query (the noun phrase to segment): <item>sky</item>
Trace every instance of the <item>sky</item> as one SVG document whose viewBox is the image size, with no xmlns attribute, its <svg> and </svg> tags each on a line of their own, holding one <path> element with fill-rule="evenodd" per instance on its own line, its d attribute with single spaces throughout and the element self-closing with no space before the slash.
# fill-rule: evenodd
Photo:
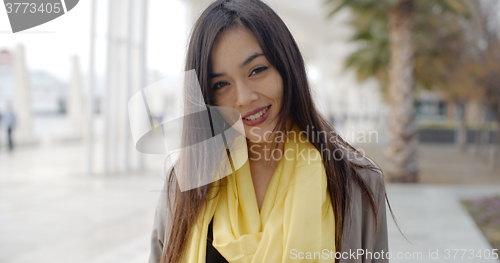
<svg viewBox="0 0 500 263">
<path fill-rule="evenodd" d="M 31 29 L 13 34 L 11 30 L 4 4 L 0 5 L 0 49 L 6 49 L 13 50 L 20 42 L 25 46 L 27 63 L 30 70 L 44 70 L 67 82 L 70 76 L 70 57 L 77 54 L 80 59 L 82 74 L 88 72 L 88 64 L 90 40 L 90 18 L 91 0 L 81 0 L 76 7 L 63 16 Z M 149 68 L 164 74 L 181 71 L 187 40 L 187 32 L 185 8 L 183 3 L 179 0 L 150 0 L 149 7 L 148 30 L 148 56 L 147 63 Z M 98 6 L 96 23 L 97 27 L 96 42 L 96 68 L 97 74 L 102 76 L 105 72 L 106 62 L 106 44 L 108 1 L 97 0 Z M 129 1 L 122 0 L 125 4 Z"/>
</svg>

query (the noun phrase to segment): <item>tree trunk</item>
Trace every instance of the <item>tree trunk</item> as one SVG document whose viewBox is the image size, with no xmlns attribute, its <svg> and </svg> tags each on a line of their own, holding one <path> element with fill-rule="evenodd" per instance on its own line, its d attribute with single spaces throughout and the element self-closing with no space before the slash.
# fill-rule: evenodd
<svg viewBox="0 0 500 263">
<path fill-rule="evenodd" d="M 476 158 L 480 158 L 481 154 L 481 148 L 482 150 L 481 143 L 481 138 L 482 130 L 484 126 L 484 122 L 486 122 L 486 106 L 483 104 L 481 104 L 481 108 L 480 108 L 478 125 L 479 125 L 477 130 L 475 130 L 474 135 L 475 144 L 474 147 L 474 154 Z"/>
<path fill-rule="evenodd" d="M 481 158 L 485 161 L 488 157 L 488 150 L 490 143 L 489 144 L 490 138 L 490 126 L 489 117 L 490 119 L 489 109 L 487 109 L 485 116 L 485 121 L 482 126 L 481 131 L 480 139 L 482 148 L 480 148 L 481 152 Z"/>
<path fill-rule="evenodd" d="M 487 157 L 487 148 L 489 144 L 489 110 L 487 106 L 483 104 L 482 108 L 483 108 L 480 122 L 480 126 L 478 130 L 476 132 L 476 141 L 475 154 L 477 158 L 481 160 L 485 160 Z"/>
<path fill-rule="evenodd" d="M 467 133 L 465 117 L 465 101 L 460 99 L 456 101 L 456 110 L 457 114 L 456 118 L 458 122 L 458 124 L 456 132 L 456 141 L 457 145 L 462 153 L 464 153 L 466 149 L 467 143 Z"/>
<path fill-rule="evenodd" d="M 495 168 L 500 167 L 500 120 L 497 120 L 497 128 L 495 140 L 495 144 L 493 146 L 492 156 L 491 161 L 492 159 L 492 164 L 493 168 Z"/>
<path fill-rule="evenodd" d="M 493 112 L 493 114 L 495 121 L 497 125 L 497 129 L 495 133 L 495 139 L 493 143 L 492 148 L 490 159 L 490 166 L 492 166 L 495 170 L 495 168 L 500 167 L 500 109 L 497 109 L 499 110 Z"/>
<path fill-rule="evenodd" d="M 417 152 L 418 140 L 418 127 L 415 118 L 414 83 L 414 67 L 412 37 L 412 33 L 413 15 L 415 11 L 415 6 L 413 0 L 401 0 L 396 5 L 389 13 L 390 33 L 390 42 L 391 56 L 389 74 L 389 97 L 391 110 L 390 119 L 390 136 L 389 147 L 386 152 L 389 160 L 389 165 L 386 171 L 389 180 L 393 182 L 418 182 Z"/>
</svg>

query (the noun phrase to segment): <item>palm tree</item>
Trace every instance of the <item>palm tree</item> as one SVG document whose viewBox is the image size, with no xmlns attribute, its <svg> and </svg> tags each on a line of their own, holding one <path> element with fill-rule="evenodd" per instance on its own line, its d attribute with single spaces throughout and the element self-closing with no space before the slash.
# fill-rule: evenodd
<svg viewBox="0 0 500 263">
<path fill-rule="evenodd" d="M 365 43 L 364 47 L 350 55 L 346 62 L 346 66 L 356 68 L 359 78 L 376 77 L 380 82 L 383 88 L 387 89 L 389 103 L 391 110 L 389 127 L 390 139 L 389 146 L 386 152 L 389 162 L 386 172 L 391 182 L 418 182 L 417 152 L 418 140 L 418 128 L 415 118 L 415 107 L 414 90 L 416 85 L 415 72 L 415 58 L 416 50 L 414 46 L 416 40 L 414 28 L 415 24 L 424 28 L 429 27 L 428 17 L 421 15 L 433 13 L 437 15 L 442 11 L 462 12 L 464 8 L 463 2 L 456 0 L 440 0 L 436 1 L 428 0 L 379 0 L 375 1 L 363 0 L 325 0 L 327 4 L 335 4 L 329 16 L 333 15 L 344 8 L 350 8 L 353 14 L 353 25 L 356 31 L 353 40 L 357 41 L 361 40 Z M 428 56 L 432 54 L 419 47 L 422 54 Z M 420 83 L 426 83 L 426 75 L 422 74 Z M 430 65 L 426 65 L 420 69 L 424 72 Z M 442 10 L 436 10 L 435 6 Z M 433 76 L 432 81 L 437 80 Z"/>
</svg>

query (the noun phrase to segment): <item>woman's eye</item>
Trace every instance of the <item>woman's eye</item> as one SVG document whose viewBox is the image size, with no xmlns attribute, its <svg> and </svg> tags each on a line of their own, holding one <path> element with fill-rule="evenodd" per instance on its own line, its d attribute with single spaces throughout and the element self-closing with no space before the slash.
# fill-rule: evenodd
<svg viewBox="0 0 500 263">
<path fill-rule="evenodd" d="M 251 75 L 254 75 L 259 73 L 267 69 L 269 67 L 262 66 L 264 67 L 259 67 L 255 69 L 251 72 Z"/>
<path fill-rule="evenodd" d="M 228 83 L 226 82 L 219 82 L 215 84 L 214 84 L 212 88 L 213 90 L 217 90 L 223 87 Z"/>
</svg>

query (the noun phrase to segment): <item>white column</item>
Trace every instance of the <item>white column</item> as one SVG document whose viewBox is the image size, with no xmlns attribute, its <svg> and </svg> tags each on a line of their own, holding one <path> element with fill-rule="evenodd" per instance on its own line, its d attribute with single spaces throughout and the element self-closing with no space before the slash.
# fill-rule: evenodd
<svg viewBox="0 0 500 263">
<path fill-rule="evenodd" d="M 124 92 L 126 88 L 126 50 L 128 18 L 128 5 L 122 1 L 114 0 L 109 0 L 108 33 L 108 61 L 106 77 L 107 77 L 106 96 L 104 104 L 106 105 L 105 114 L 105 138 L 104 142 L 105 154 L 105 173 L 116 172 L 120 172 L 124 169 L 123 157 L 124 147 L 123 143 L 125 134 L 123 129 L 125 122 L 123 114 L 125 107 L 119 107 L 126 100 Z"/>
<path fill-rule="evenodd" d="M 141 89 L 145 83 L 145 50 L 143 46 L 145 42 L 145 20 L 147 3 L 143 0 L 137 1 L 110 0 L 109 4 L 108 41 L 106 95 L 104 105 L 106 105 L 105 111 L 104 166 L 105 173 L 115 173 L 132 171 L 140 169 L 140 155 L 135 149 L 130 133 L 130 127 L 127 107 L 128 101 L 132 94 Z"/>
<path fill-rule="evenodd" d="M 82 93 L 82 82 L 81 71 L 78 57 L 76 55 L 71 58 L 72 71 L 71 74 L 71 78 L 68 92 L 67 107 L 67 115 L 69 123 L 70 133 L 74 138 L 82 138 L 84 129 L 84 122 L 86 119 L 86 114 L 87 112 L 85 108 Z"/>
<path fill-rule="evenodd" d="M 91 176 L 94 172 L 94 140 L 95 136 L 94 131 L 95 104 L 95 44 L 96 24 L 97 4 L 97 0 L 91 0 L 91 6 L 90 29 L 90 39 L 88 79 L 88 111 L 87 126 L 88 124 L 87 133 L 87 159 L 87 173 Z"/>
<path fill-rule="evenodd" d="M 13 133 L 14 143 L 19 145 L 28 144 L 36 144 L 38 141 L 34 134 L 31 97 L 32 96 L 28 70 L 27 69 L 25 54 L 25 49 L 23 45 L 19 44 L 16 49 L 14 57 L 14 88 L 13 109 L 16 119 L 16 127 Z"/>
<path fill-rule="evenodd" d="M 80 66 L 78 57 L 76 55 L 71 57 L 70 61 L 71 67 L 71 73 L 70 82 L 68 86 L 66 104 L 66 117 L 68 124 L 68 132 L 56 134 L 52 136 L 52 141 L 65 143 L 69 142 L 82 141 L 84 134 L 84 130 L 87 125 L 86 123 L 88 114 L 82 92 L 82 79 Z"/>
<path fill-rule="evenodd" d="M 137 23 L 140 27 L 139 31 L 137 35 L 142 44 L 140 47 L 139 56 L 139 63 L 136 64 L 141 72 L 139 79 L 137 81 L 137 85 L 135 90 L 143 88 L 150 84 L 148 78 L 148 69 L 147 54 L 148 56 L 147 48 L 149 35 L 148 32 L 148 23 L 150 4 L 150 0 L 143 0 L 141 3 L 141 12 L 140 23 Z M 138 166 L 139 170 L 145 170 L 145 155 L 135 152 L 138 162 Z"/>
</svg>

